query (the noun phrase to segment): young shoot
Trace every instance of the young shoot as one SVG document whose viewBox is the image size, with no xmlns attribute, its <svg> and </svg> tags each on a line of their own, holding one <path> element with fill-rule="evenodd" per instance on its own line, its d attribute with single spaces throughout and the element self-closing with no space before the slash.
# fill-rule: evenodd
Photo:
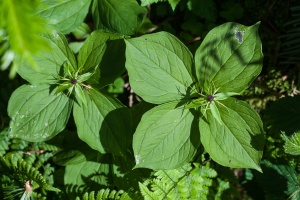
<svg viewBox="0 0 300 200">
<path fill-rule="evenodd" d="M 70 96 L 75 90 L 75 96 L 79 102 L 80 100 L 85 106 L 87 103 L 86 97 L 84 93 L 84 88 L 88 91 L 92 88 L 90 85 L 83 83 L 86 81 L 94 74 L 98 66 L 98 65 L 95 67 L 94 72 L 89 72 L 82 74 L 81 75 L 82 70 L 80 67 L 76 72 L 74 69 L 69 63 L 65 62 L 64 62 L 62 66 L 63 74 L 62 76 L 59 76 L 59 80 L 57 90 L 56 88 L 56 93 L 62 92 L 66 90 L 68 90 L 68 91 L 67 95 Z"/>
<path fill-rule="evenodd" d="M 222 120 L 220 114 L 220 113 L 216 104 L 226 107 L 225 105 L 220 102 L 220 101 L 225 100 L 230 97 L 235 95 L 239 95 L 239 93 L 231 92 L 218 93 L 219 88 L 215 88 L 213 81 L 209 84 L 205 84 L 203 85 L 208 87 L 206 88 L 202 87 L 200 92 L 197 93 L 199 96 L 195 99 L 191 100 L 188 104 L 184 106 L 185 109 L 196 108 L 200 107 L 201 108 L 202 116 L 204 116 L 205 115 L 207 110 L 210 110 L 213 116 L 218 122 L 218 123 L 222 125 Z M 203 92 L 206 91 L 208 92 Z"/>
</svg>

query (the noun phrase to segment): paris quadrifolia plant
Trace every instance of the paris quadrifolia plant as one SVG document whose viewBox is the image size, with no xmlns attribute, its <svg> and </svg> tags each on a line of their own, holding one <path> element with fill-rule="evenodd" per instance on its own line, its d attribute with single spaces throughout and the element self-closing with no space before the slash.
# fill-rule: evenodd
<svg viewBox="0 0 300 200">
<path fill-rule="evenodd" d="M 264 133 L 261 119 L 255 110 L 250 107 L 246 102 L 238 99 L 238 95 L 244 90 L 248 88 L 252 81 L 257 77 L 261 70 L 263 57 L 261 43 L 258 33 L 259 22 L 249 27 L 234 23 L 226 23 L 215 28 L 209 32 L 196 52 L 194 57 L 185 45 L 172 35 L 166 32 L 160 32 L 126 40 L 126 67 L 128 71 L 131 85 L 134 91 L 146 101 L 158 105 L 144 114 L 133 137 L 133 147 L 137 168 L 142 167 L 154 169 L 171 169 L 181 166 L 185 163 L 191 161 L 201 145 L 214 161 L 224 166 L 236 168 L 251 168 L 261 171 L 260 164 L 264 143 Z"/>
</svg>

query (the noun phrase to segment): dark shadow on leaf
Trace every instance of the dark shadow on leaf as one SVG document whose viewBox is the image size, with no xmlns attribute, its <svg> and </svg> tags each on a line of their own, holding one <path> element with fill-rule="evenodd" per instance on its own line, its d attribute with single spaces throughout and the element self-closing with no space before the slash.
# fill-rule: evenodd
<svg viewBox="0 0 300 200">
<path fill-rule="evenodd" d="M 104 118 L 102 122 L 101 127 L 99 132 L 101 145 L 103 146 L 104 150 L 108 153 L 112 153 L 117 155 L 128 156 L 128 150 L 130 143 L 131 145 L 133 133 L 132 132 L 132 119 L 130 111 L 127 107 L 122 107 L 113 110 L 107 114 Z"/>
<path fill-rule="evenodd" d="M 106 43 L 107 46 L 104 54 L 98 68 L 95 73 L 87 82 L 94 87 L 98 88 L 102 88 L 108 84 L 113 83 L 113 81 L 117 78 L 123 73 L 125 72 L 125 43 L 123 39 L 119 39 L 117 40 L 108 40 Z"/>
<path fill-rule="evenodd" d="M 190 140 L 194 147 L 194 148 L 198 148 L 200 145 L 200 136 L 199 121 L 200 117 L 199 112 L 194 109 L 189 109 L 190 113 L 191 112 L 194 117 L 191 125 Z"/>
</svg>

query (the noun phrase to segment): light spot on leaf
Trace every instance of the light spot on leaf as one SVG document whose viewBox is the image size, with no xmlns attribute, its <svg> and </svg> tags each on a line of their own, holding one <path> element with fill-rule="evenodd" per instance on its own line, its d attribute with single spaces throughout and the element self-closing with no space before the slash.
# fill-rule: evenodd
<svg viewBox="0 0 300 200">
<path fill-rule="evenodd" d="M 135 158 L 136 165 L 138 165 L 140 162 L 141 156 L 140 155 L 136 155 Z"/>
<path fill-rule="evenodd" d="M 48 125 L 47 121 L 44 125 L 47 127 Z"/>
<path fill-rule="evenodd" d="M 24 115 L 21 115 L 20 118 L 24 118 Z"/>
<path fill-rule="evenodd" d="M 240 44 L 243 42 L 243 35 L 245 34 L 245 30 L 240 31 L 237 26 L 233 27 L 235 28 L 235 32 L 234 35 L 237 40 Z"/>
<path fill-rule="evenodd" d="M 53 35 L 55 38 L 56 39 L 60 38 L 59 37 L 59 35 L 55 32 L 54 31 Z M 54 24 L 55 24 L 55 23 L 54 22 Z"/>
</svg>

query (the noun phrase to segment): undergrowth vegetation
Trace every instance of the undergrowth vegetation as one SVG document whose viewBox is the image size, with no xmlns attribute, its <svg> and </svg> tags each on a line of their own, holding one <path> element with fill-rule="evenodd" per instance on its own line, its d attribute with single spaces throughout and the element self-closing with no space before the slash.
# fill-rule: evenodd
<svg viewBox="0 0 300 200">
<path fill-rule="evenodd" d="M 32 1 L 2 0 L 0 4 L 0 111 L 0 199 L 74 199 L 78 200 L 123 199 L 176 199 L 265 200 L 300 199 L 300 125 L 299 68 L 300 42 L 299 38 L 300 8 L 296 0 L 245 0 L 201 0 L 66 0 L 58 1 L 36 0 Z"/>
</svg>

